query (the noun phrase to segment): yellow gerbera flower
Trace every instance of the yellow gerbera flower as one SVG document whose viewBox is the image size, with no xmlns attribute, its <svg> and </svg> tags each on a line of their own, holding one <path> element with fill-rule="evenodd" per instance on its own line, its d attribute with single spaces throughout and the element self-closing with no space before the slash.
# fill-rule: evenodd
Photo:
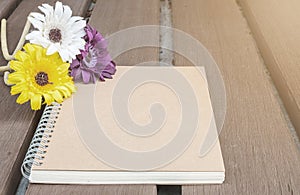
<svg viewBox="0 0 300 195">
<path fill-rule="evenodd" d="M 11 95 L 20 94 L 16 101 L 17 103 L 22 104 L 30 100 L 32 109 L 37 110 L 41 108 L 42 101 L 48 105 L 54 102 L 61 103 L 64 98 L 69 98 L 74 91 L 75 93 L 75 88 L 74 83 L 71 76 L 69 76 L 68 71 L 70 64 L 63 62 L 59 54 L 55 53 L 52 55 L 46 55 L 47 50 L 40 46 L 28 43 L 24 47 L 24 51 L 18 51 L 15 55 L 15 60 L 10 61 L 10 68 L 16 71 L 9 75 L 8 80 L 9 84 L 15 84 L 11 88 Z"/>
</svg>

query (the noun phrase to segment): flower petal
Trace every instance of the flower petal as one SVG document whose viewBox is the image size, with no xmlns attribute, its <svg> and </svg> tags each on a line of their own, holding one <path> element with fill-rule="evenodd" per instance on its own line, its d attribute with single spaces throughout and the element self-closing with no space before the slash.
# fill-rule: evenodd
<svg viewBox="0 0 300 195">
<path fill-rule="evenodd" d="M 24 61 L 28 58 L 28 54 L 25 53 L 25 52 L 18 50 L 20 51 L 17 51 L 14 57 L 18 60 L 20 61 Z"/>
<path fill-rule="evenodd" d="M 82 73 L 83 82 L 85 83 L 89 83 L 90 79 L 91 73 L 88 72 L 83 70 Z"/>
<path fill-rule="evenodd" d="M 20 71 L 16 71 L 14 72 L 9 74 L 8 77 L 8 83 L 12 84 L 16 84 L 20 82 L 25 82 L 25 80 L 26 74 L 24 72 Z"/>
<path fill-rule="evenodd" d="M 75 23 L 76 21 L 83 20 L 83 18 L 79 16 L 72 16 L 68 22 L 67 25 L 68 25 L 72 26 L 74 22 Z"/>
<path fill-rule="evenodd" d="M 84 34 L 84 29 L 83 29 L 86 25 L 86 21 L 84 20 L 78 20 L 80 21 L 76 21 L 72 29 L 73 33 L 77 33 L 78 31 L 82 31 Z"/>
<path fill-rule="evenodd" d="M 61 57 L 64 62 L 70 61 L 73 59 L 69 56 L 68 51 L 61 49 L 58 51 Z"/>
<path fill-rule="evenodd" d="M 54 97 L 55 101 L 59 103 L 63 102 L 63 98 L 61 94 L 58 90 L 56 90 L 52 92 L 52 96 Z"/>
<path fill-rule="evenodd" d="M 16 71 L 20 71 L 24 70 L 24 67 L 22 66 L 23 64 L 19 61 L 13 60 L 9 62 L 10 66 L 11 69 Z"/>
<path fill-rule="evenodd" d="M 39 110 L 41 107 L 42 96 L 39 94 L 34 94 L 33 96 L 32 94 L 31 101 L 31 108 L 34 110 Z"/>
<path fill-rule="evenodd" d="M 70 7 L 65 5 L 63 6 L 64 10 L 64 14 L 63 12 L 62 20 L 64 20 L 64 22 L 70 19 L 72 15 L 72 11 Z"/>
<path fill-rule="evenodd" d="M 47 55 L 51 55 L 58 51 L 58 50 L 55 44 L 51 44 L 48 48 L 46 54 Z"/>
<path fill-rule="evenodd" d="M 31 12 L 30 15 L 31 16 L 34 18 L 36 18 L 36 19 L 41 21 L 44 22 L 45 22 L 45 16 L 39 13 L 35 12 Z"/>
<path fill-rule="evenodd" d="M 53 7 L 48 4 L 42 4 L 42 6 L 37 7 L 44 13 L 46 17 L 52 17 L 53 15 L 53 11 L 54 13 Z"/>
<path fill-rule="evenodd" d="M 71 95 L 71 93 L 68 88 L 64 86 L 60 86 L 59 88 L 58 86 L 59 91 L 62 93 L 65 98 L 72 96 Z"/>
<path fill-rule="evenodd" d="M 45 100 L 45 102 L 47 105 L 51 105 L 54 101 L 54 98 L 50 95 L 46 93 L 44 93 L 43 96 Z"/>
<path fill-rule="evenodd" d="M 16 101 L 18 104 L 22 104 L 26 102 L 30 99 L 27 91 L 23 91 L 19 96 Z"/>
<path fill-rule="evenodd" d="M 39 31 L 33 31 L 29 33 L 25 36 L 26 41 L 27 40 L 35 39 L 37 36 L 41 36 L 41 32 Z"/>
<path fill-rule="evenodd" d="M 28 53 L 30 53 L 35 54 L 36 48 L 37 47 L 33 47 L 35 46 L 31 44 L 27 44 L 22 48 Z"/>
<path fill-rule="evenodd" d="M 61 18 L 63 14 L 63 6 L 61 2 L 57 1 L 55 5 L 55 9 L 54 12 L 57 17 L 57 19 L 61 19 Z"/>
<path fill-rule="evenodd" d="M 39 20 L 38 20 L 33 17 L 29 16 L 28 19 L 32 25 L 36 28 L 41 31 L 43 28 L 43 23 Z"/>
<path fill-rule="evenodd" d="M 72 92 L 76 92 L 76 87 L 73 82 L 73 81 L 69 82 L 64 85 L 69 88 L 68 89 Z"/>
<path fill-rule="evenodd" d="M 24 83 L 17 83 L 17 84 L 11 87 L 11 92 L 10 90 L 11 94 L 11 95 L 15 95 L 21 93 L 23 91 L 27 90 L 27 85 Z"/>
<path fill-rule="evenodd" d="M 68 63 L 64 63 L 60 65 L 57 70 L 61 73 L 65 73 L 69 71 L 68 70 L 70 66 L 70 64 Z"/>
</svg>

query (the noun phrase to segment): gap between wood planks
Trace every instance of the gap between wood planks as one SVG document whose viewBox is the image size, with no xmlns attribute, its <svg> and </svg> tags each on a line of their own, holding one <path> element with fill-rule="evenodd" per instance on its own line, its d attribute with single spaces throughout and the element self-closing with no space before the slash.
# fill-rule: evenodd
<svg viewBox="0 0 300 195">
<path fill-rule="evenodd" d="M 172 31 L 167 31 L 162 28 L 160 28 L 159 37 L 160 42 L 159 57 L 159 61 L 163 63 L 165 64 L 163 65 L 170 65 L 170 66 L 174 65 L 174 55 L 173 51 L 165 49 L 163 48 L 173 48 L 173 36 Z M 172 27 L 172 17 L 171 0 L 160 0 L 160 26 L 163 26 Z M 178 195 L 182 194 L 182 190 L 180 185 L 157 185 L 157 194 L 160 195 Z"/>
<path fill-rule="evenodd" d="M 260 49 L 259 49 L 255 39 L 254 39 L 251 28 L 249 27 L 250 32 L 251 34 L 251 38 L 252 38 L 254 43 L 255 43 L 256 50 L 261 59 L 263 66 L 264 71 L 268 74 L 267 75 L 268 80 L 272 87 L 272 91 L 275 98 L 280 106 L 282 113 L 287 123 L 289 129 L 296 145 L 299 151 L 300 151 L 300 141 L 296 131 L 292 123 L 285 107 L 277 89 L 270 75 L 270 73 L 267 67 L 264 59 L 262 55 L 261 54 Z M 249 26 L 250 26 L 246 17 L 240 4 L 240 0 L 235 0 L 237 5 L 238 5 L 244 19 L 248 25 Z"/>
<path fill-rule="evenodd" d="M 159 61 L 165 63 L 169 65 L 174 65 L 174 55 L 173 51 L 168 50 L 162 48 L 173 48 L 173 38 L 172 31 L 169 31 L 164 28 L 160 28 L 160 33 L 159 31 L 160 37 L 160 44 L 159 57 Z M 171 4 L 171 0 L 161 0 L 160 3 L 160 25 L 163 26 L 172 27 L 172 15 Z"/>
</svg>

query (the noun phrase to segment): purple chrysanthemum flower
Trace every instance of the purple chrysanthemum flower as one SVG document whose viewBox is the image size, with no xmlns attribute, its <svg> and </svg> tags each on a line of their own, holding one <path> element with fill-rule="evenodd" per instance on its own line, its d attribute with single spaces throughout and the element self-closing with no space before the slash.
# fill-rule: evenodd
<svg viewBox="0 0 300 195">
<path fill-rule="evenodd" d="M 85 49 L 81 50 L 81 54 L 77 55 L 75 60 L 72 61 L 71 66 L 71 75 L 75 81 L 82 79 L 84 83 L 89 83 L 91 80 L 94 84 L 98 78 L 103 81 L 107 78 L 112 78 L 116 71 L 116 66 L 108 52 L 107 47 L 107 43 L 103 36 L 95 29 L 88 25 L 85 27 L 86 35 L 84 38 L 86 42 Z"/>
</svg>

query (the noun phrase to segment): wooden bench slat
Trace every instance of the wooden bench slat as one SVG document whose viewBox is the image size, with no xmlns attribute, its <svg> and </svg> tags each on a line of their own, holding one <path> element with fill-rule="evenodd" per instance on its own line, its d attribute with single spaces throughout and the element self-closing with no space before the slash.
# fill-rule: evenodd
<svg viewBox="0 0 300 195">
<path fill-rule="evenodd" d="M 4 85 L 3 80 L 0 83 L 0 105 L 1 103 L 0 112 L 1 121 L 0 130 L 0 176 L 0 194 L 13 194 L 17 187 L 21 176 L 20 168 L 29 144 L 40 116 L 42 112 L 35 112 L 31 110 L 29 104 L 19 105 L 15 102 L 17 97 L 18 96 L 10 96 L 10 88 Z M 37 12 L 37 6 L 44 2 L 47 2 L 53 5 L 56 0 L 46 0 L 42 1 L 32 0 L 23 0 L 16 9 L 10 16 L 8 19 L 7 32 L 8 30 L 8 45 L 12 51 L 16 45 L 21 34 L 28 15 L 31 11 L 36 10 Z M 74 14 L 83 14 L 85 13 L 90 1 L 88 0 L 77 2 L 70 0 L 62 0 L 62 2 L 70 5 L 73 9 Z M 5 64 L 6 62 L 1 55 L 1 64 Z"/>
<path fill-rule="evenodd" d="M 155 0 L 151 1 L 143 0 L 138 1 L 134 0 L 127 0 L 123 2 L 116 0 L 112 0 L 108 1 L 104 0 L 98 0 L 91 17 L 90 24 L 95 27 L 106 37 L 114 33 L 127 28 L 134 27 L 142 25 L 159 25 L 160 7 L 159 0 Z M 159 48 L 139 48 L 129 51 L 125 52 L 115 59 L 114 59 L 117 64 L 122 65 L 134 65 L 142 62 L 153 61 L 158 61 L 159 57 Z M 144 34 L 139 34 L 135 39 L 139 40 L 141 36 L 142 38 L 146 38 Z M 157 31 L 157 35 L 155 36 L 157 39 L 157 46 L 159 43 L 159 31 Z M 120 46 L 122 46 L 122 42 L 120 42 Z"/>
<path fill-rule="evenodd" d="M 300 1 L 294 0 L 281 1 L 275 0 L 239 0 L 240 4 L 256 40 L 263 57 L 270 72 L 273 80 L 295 128 L 300 137 L 300 57 L 300 7 Z"/>
<path fill-rule="evenodd" d="M 1 0 L 0 3 L 0 19 L 5 18 L 7 18 L 14 10 L 20 2 L 22 0 L 11 0 L 9 1 L 5 0 Z"/>
<path fill-rule="evenodd" d="M 30 185 L 30 187 L 27 191 L 27 194 L 54 194 L 52 195 L 58 194 L 56 195 L 65 194 L 79 195 L 86 194 L 96 194 L 115 195 L 119 194 L 126 195 L 139 195 L 143 194 L 147 195 L 156 194 L 156 187 L 152 185 L 97 185 L 52 185 L 37 184 L 33 185 Z"/>
<path fill-rule="evenodd" d="M 193 36 L 203 43 L 214 57 L 221 70 L 225 83 L 227 94 L 227 111 L 225 125 L 220 137 L 221 146 L 226 170 L 226 179 L 223 185 L 198 185 L 181 187 L 184 194 L 300 194 L 300 156 L 289 130 L 271 84 L 265 71 L 262 60 L 257 51 L 254 40 L 238 6 L 234 0 L 225 1 L 221 0 L 200 1 L 196 0 L 172 0 L 174 27 L 185 31 Z M 176 54 L 175 59 L 175 65 L 190 65 L 190 63 Z"/>
<path fill-rule="evenodd" d="M 137 1 L 131 0 L 122 1 L 116 0 L 97 0 L 97 2 L 92 13 L 89 24 L 96 28 L 104 35 L 109 35 L 125 28 L 133 27 L 138 25 L 155 24 L 159 24 L 159 0 L 150 1 L 146 0 Z M 145 194 L 156 194 L 156 185 L 46 185 L 30 184 L 26 194 L 82 194 L 86 193 L 95 194 L 126 194 L 130 195 Z M 158 48 L 141 48 L 143 49 L 138 49 L 127 52 L 120 56 L 115 60 L 118 65 L 132 65 L 141 62 L 152 60 L 150 61 L 158 60 Z M 159 41 L 159 35 L 157 35 L 157 41 Z M 121 41 L 119 45 L 122 45 Z"/>
</svg>

